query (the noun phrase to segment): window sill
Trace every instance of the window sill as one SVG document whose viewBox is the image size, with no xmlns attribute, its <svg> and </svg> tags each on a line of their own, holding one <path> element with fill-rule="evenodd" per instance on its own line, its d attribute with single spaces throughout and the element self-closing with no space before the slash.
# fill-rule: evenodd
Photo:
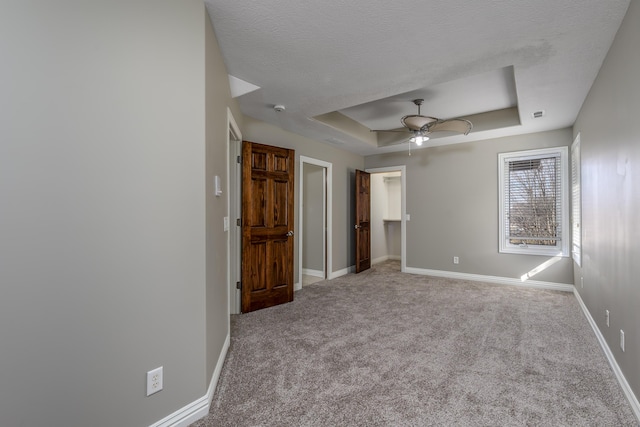
<svg viewBox="0 0 640 427">
<path fill-rule="evenodd" d="M 541 248 L 531 248 L 509 247 L 504 248 L 500 248 L 499 253 L 515 254 L 524 255 L 532 255 L 552 257 L 561 257 L 565 258 L 571 255 L 567 253 L 563 253 L 561 249 L 555 248 L 551 249 Z"/>
</svg>

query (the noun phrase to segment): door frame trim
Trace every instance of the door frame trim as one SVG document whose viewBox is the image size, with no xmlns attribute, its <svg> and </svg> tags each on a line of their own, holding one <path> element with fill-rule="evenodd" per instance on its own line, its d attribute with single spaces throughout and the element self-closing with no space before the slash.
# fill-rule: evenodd
<svg viewBox="0 0 640 427">
<path fill-rule="evenodd" d="M 325 255 L 324 266 L 325 278 L 329 279 L 333 278 L 332 265 L 332 163 L 301 155 L 299 158 L 299 166 L 298 170 L 299 178 L 298 182 L 299 188 L 298 207 L 298 281 L 294 286 L 294 291 L 302 289 L 303 241 L 303 223 L 304 219 L 303 210 L 304 180 L 303 175 L 303 168 L 305 163 L 325 168 L 324 181 L 324 189 L 325 199 L 323 204 L 324 210 L 324 222 L 325 230 L 323 242 L 323 252 Z"/>
<path fill-rule="evenodd" d="M 393 166 L 376 168 L 368 168 L 364 171 L 373 174 L 389 172 L 401 172 L 401 272 L 406 272 L 406 223 L 407 219 L 406 208 L 406 165 L 401 165 L 397 166 Z"/>
<path fill-rule="evenodd" d="M 240 217 L 241 212 L 236 210 L 237 206 L 232 208 L 231 203 L 231 192 L 233 191 L 237 201 L 241 195 L 240 187 L 240 182 L 235 178 L 235 188 L 231 188 L 231 174 L 237 175 L 236 173 L 237 169 L 231 171 L 230 164 L 234 164 L 236 169 L 238 164 L 231 157 L 232 155 L 235 159 L 238 143 L 242 141 L 242 135 L 239 127 L 236 122 L 230 109 L 227 106 L 227 130 L 226 134 L 227 168 L 226 187 L 227 217 L 229 225 L 229 229 L 227 232 L 227 278 L 228 314 L 236 314 L 240 313 L 240 291 L 237 290 L 232 271 L 237 270 L 242 260 L 231 253 L 231 240 L 233 236 L 238 236 L 238 230 L 235 219 Z M 229 137 L 233 133 L 234 141 Z M 227 332 L 229 333 L 230 327 L 229 323 Z M 237 231 L 231 233 L 232 229 Z M 234 149 L 232 153 L 232 143 Z M 231 216 L 235 213 L 235 217 Z M 227 316 L 229 322 L 230 318 Z"/>
</svg>

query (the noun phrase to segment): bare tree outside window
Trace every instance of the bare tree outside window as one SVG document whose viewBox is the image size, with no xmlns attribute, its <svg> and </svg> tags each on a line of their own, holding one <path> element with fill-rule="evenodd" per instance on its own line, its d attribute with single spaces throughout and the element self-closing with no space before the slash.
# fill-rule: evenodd
<svg viewBox="0 0 640 427">
<path fill-rule="evenodd" d="M 498 154 L 499 196 L 499 252 L 507 253 L 553 256 L 569 256 L 570 230 L 569 224 L 568 175 L 568 147 L 562 146 Z"/>
<path fill-rule="evenodd" d="M 510 244 L 519 245 L 557 246 L 560 222 L 557 217 L 560 205 L 561 191 L 558 177 L 559 169 L 559 157 L 550 157 L 545 158 L 509 161 L 508 190 L 509 194 L 507 199 L 508 207 L 508 238 Z"/>
</svg>

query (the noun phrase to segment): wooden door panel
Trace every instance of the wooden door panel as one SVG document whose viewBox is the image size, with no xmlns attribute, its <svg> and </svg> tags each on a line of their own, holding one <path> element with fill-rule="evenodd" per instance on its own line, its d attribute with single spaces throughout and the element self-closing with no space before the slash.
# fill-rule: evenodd
<svg viewBox="0 0 640 427">
<path fill-rule="evenodd" d="M 252 208 L 248 215 L 249 222 L 248 225 L 252 227 L 266 227 L 267 223 L 266 206 L 267 180 L 263 178 L 251 178 L 251 193 L 252 197 L 251 204 Z"/>
<path fill-rule="evenodd" d="M 266 171 L 267 169 L 267 153 L 263 152 L 253 152 L 251 155 L 251 166 L 252 170 L 257 171 L 261 171 L 259 170 Z"/>
<path fill-rule="evenodd" d="M 287 283 L 289 275 L 289 270 L 287 267 L 287 261 L 289 253 L 289 243 L 287 238 L 282 240 L 273 240 L 271 248 L 272 252 L 272 256 L 275 261 L 272 271 L 271 284 L 273 288 L 287 286 Z"/>
<path fill-rule="evenodd" d="M 355 225 L 356 241 L 356 273 L 369 269 L 371 265 L 370 228 L 370 174 L 364 171 L 356 170 L 356 199 L 355 203 L 356 211 Z"/>
<path fill-rule="evenodd" d="M 266 271 L 267 249 L 267 241 L 257 241 L 255 242 L 251 242 L 247 252 L 248 270 L 249 274 L 246 281 L 246 285 L 249 292 L 261 291 L 267 289 L 268 285 Z"/>
<path fill-rule="evenodd" d="M 274 171 L 279 172 L 288 172 L 289 168 L 289 160 L 288 156 L 281 155 L 279 154 L 275 154 L 274 157 Z"/>
<path fill-rule="evenodd" d="M 274 194 L 273 198 L 274 202 L 273 210 L 274 216 L 274 227 L 286 227 L 289 222 L 287 217 L 288 213 L 289 196 L 288 193 L 288 182 L 284 181 L 274 181 Z"/>
<path fill-rule="evenodd" d="M 243 145 L 242 168 L 243 172 L 242 217 L 242 303 L 242 312 L 247 312 L 287 302 L 293 301 L 293 233 L 287 233 L 293 230 L 294 188 L 294 151 L 245 141 Z"/>
<path fill-rule="evenodd" d="M 361 243 L 361 258 L 364 260 L 369 260 L 370 258 L 370 233 L 365 232 L 364 228 L 363 230 L 360 230 L 361 236 L 360 235 Z"/>
</svg>

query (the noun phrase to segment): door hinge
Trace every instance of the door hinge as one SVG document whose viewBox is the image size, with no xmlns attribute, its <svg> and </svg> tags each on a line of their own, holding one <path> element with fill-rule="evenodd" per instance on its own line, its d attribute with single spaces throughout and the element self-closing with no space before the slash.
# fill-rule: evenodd
<svg viewBox="0 0 640 427">
<path fill-rule="evenodd" d="M 237 163 L 240 164 L 241 162 L 241 156 L 237 156 Z"/>
<path fill-rule="evenodd" d="M 237 282 L 236 283 L 236 289 L 241 289 L 241 282 L 239 281 Z"/>
<path fill-rule="evenodd" d="M 241 226 L 241 220 L 239 217 L 236 221 L 236 225 L 239 226 Z"/>
</svg>

